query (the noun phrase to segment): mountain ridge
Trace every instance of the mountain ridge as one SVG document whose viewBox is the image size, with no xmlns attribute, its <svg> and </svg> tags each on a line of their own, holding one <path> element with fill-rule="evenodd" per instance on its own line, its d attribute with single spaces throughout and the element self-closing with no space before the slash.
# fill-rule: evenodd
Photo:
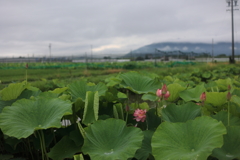
<svg viewBox="0 0 240 160">
<path fill-rule="evenodd" d="M 138 55 L 145 54 L 154 54 L 156 50 L 162 52 L 191 52 L 197 54 L 203 54 L 203 53 L 212 55 L 213 54 L 215 56 L 222 54 L 226 54 L 224 55 L 229 56 L 232 54 L 232 49 L 231 51 L 232 45 L 232 43 L 230 42 L 223 42 L 213 43 L 191 42 L 156 42 L 158 43 L 153 43 L 139 48 L 128 53 L 126 56 L 130 56 L 138 54 Z M 240 44 L 239 42 L 235 42 L 235 47 L 234 45 L 235 51 L 235 55 L 239 55 L 240 54 L 239 52 Z"/>
</svg>

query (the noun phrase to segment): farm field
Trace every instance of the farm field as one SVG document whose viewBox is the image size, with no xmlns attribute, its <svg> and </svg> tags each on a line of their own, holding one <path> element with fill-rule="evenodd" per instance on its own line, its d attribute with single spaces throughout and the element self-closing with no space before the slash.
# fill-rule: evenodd
<svg viewBox="0 0 240 160">
<path fill-rule="evenodd" d="M 20 82 L 26 80 L 26 73 L 27 75 L 27 80 L 32 83 L 34 83 L 39 86 L 40 85 L 50 81 L 48 80 L 59 79 L 63 80 L 67 83 L 76 79 L 81 78 L 89 79 L 93 82 L 98 82 L 105 79 L 109 74 L 118 74 L 116 73 L 132 70 L 142 70 L 155 69 L 157 73 L 161 72 L 164 73 L 161 68 L 167 68 L 171 70 L 172 66 L 176 66 L 180 64 L 176 63 L 158 63 L 156 68 L 154 63 L 146 62 L 126 62 L 124 63 L 92 63 L 87 64 L 83 63 L 44 63 L 46 64 L 38 63 L 28 63 L 28 69 L 26 69 L 26 63 L 10 63 L 6 64 L 4 63 L 0 64 L 0 80 L 2 84 L 0 84 L 0 89 L 10 83 L 15 82 Z M 187 65 L 192 65 L 192 63 L 183 63 L 183 67 Z"/>
<path fill-rule="evenodd" d="M 1 69 L 0 75 L 2 83 L 0 93 L 0 159 L 11 160 L 17 159 L 26 160 L 30 159 L 43 160 L 60 160 L 64 159 L 81 160 L 111 160 L 115 159 L 132 160 L 171 160 L 180 159 L 215 160 L 222 159 L 229 160 L 240 159 L 240 68 L 239 64 L 232 65 L 221 63 L 201 63 L 197 64 L 189 63 L 184 64 L 162 63 L 158 65 L 138 63 L 126 63 L 121 67 L 115 68 L 90 66 L 54 68 L 31 69 L 30 63 L 27 70 L 23 64 L 21 68 Z"/>
</svg>

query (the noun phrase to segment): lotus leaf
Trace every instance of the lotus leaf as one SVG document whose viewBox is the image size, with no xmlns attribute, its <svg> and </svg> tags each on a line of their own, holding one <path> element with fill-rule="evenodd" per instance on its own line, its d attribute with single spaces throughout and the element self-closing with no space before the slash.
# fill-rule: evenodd
<svg viewBox="0 0 240 160">
<path fill-rule="evenodd" d="M 173 122 L 186 122 L 188 120 L 192 120 L 199 116 L 201 116 L 201 107 L 192 102 L 188 102 L 188 103 L 182 105 L 178 105 L 172 104 L 168 105 L 167 107 L 162 109 L 162 118 L 164 121 Z"/>
<path fill-rule="evenodd" d="M 84 81 L 76 81 L 78 82 L 71 83 L 68 87 L 70 90 L 74 102 L 79 98 L 83 100 L 84 102 L 86 97 L 86 92 L 89 91 L 93 91 L 91 92 L 98 91 L 99 96 L 103 96 L 107 90 L 107 87 L 102 83 L 101 82 L 96 85 L 90 85 L 86 83 L 88 82 Z"/>
<path fill-rule="evenodd" d="M 25 90 L 27 86 L 26 83 L 27 82 L 24 82 L 20 83 L 13 83 L 9 84 L 9 86 L 5 88 L 2 91 L 1 89 L 0 96 L 3 101 L 9 101 L 15 99 L 21 94 L 23 90 Z"/>
<path fill-rule="evenodd" d="M 224 135 L 224 143 L 222 147 L 221 148 L 217 148 L 213 150 L 213 156 L 216 157 L 221 160 L 226 160 L 239 159 L 240 157 L 240 151 L 239 153 L 240 147 L 240 126 L 228 126 L 227 129 L 227 133 L 228 134 Z"/>
<path fill-rule="evenodd" d="M 71 108 L 72 106 L 70 102 L 66 101 L 56 98 L 38 98 L 33 100 L 23 99 L 17 101 L 10 106 L 5 107 L 0 115 L 0 127 L 4 134 L 15 137 L 19 139 L 21 138 L 25 138 L 31 135 L 36 130 L 51 128 L 57 128 L 61 127 L 60 121 L 63 116 L 69 114 L 72 112 Z"/>
<path fill-rule="evenodd" d="M 144 135 L 144 140 L 143 140 L 141 149 L 139 149 L 136 151 L 135 158 L 137 158 L 139 160 L 147 160 L 148 156 L 149 158 L 149 153 L 150 155 L 152 151 L 151 144 L 151 139 L 154 132 L 149 130 L 145 130 L 147 131 L 143 131 Z"/>
<path fill-rule="evenodd" d="M 221 111 L 216 114 L 217 115 L 212 115 L 213 118 L 219 120 L 217 121 L 221 121 L 225 126 L 228 126 L 228 112 L 225 111 Z M 240 126 L 240 118 L 237 117 L 232 115 L 231 113 L 229 116 L 229 125 L 232 126 Z"/>
<path fill-rule="evenodd" d="M 232 80 L 229 78 L 225 79 L 219 79 L 215 81 L 217 83 L 219 90 L 224 91 L 226 91 L 228 89 L 228 85 L 232 86 Z"/>
<path fill-rule="evenodd" d="M 89 154 L 91 159 L 92 160 L 104 160 L 127 159 L 131 157 L 134 157 L 136 150 L 140 148 L 142 143 L 143 138 L 143 134 L 141 130 L 139 128 L 133 127 L 126 127 L 126 122 L 122 120 L 118 119 L 111 119 L 113 118 L 105 120 L 100 120 L 89 126 L 89 127 L 85 128 L 86 134 L 85 133 L 86 136 L 82 150 L 84 154 Z"/>
<path fill-rule="evenodd" d="M 146 123 L 147 121 L 148 130 L 152 130 L 155 131 L 158 126 L 159 126 L 161 122 L 161 118 L 157 115 L 156 114 L 156 110 L 157 109 L 153 108 L 149 110 L 148 110 L 146 114 L 147 115 L 147 119 Z"/>
<path fill-rule="evenodd" d="M 204 72 L 202 75 L 202 77 L 207 79 L 211 77 L 212 73 L 211 75 L 211 72 Z"/>
<path fill-rule="evenodd" d="M 88 91 L 86 94 L 86 100 L 84 109 L 83 120 L 82 120 L 85 125 L 88 125 L 98 120 L 99 103 L 99 99 L 98 92 L 94 92 Z"/>
<path fill-rule="evenodd" d="M 194 101 L 198 102 L 200 100 L 200 96 L 204 91 L 205 93 L 205 89 L 204 84 L 200 84 L 202 85 L 198 85 L 194 88 L 188 89 L 183 91 L 179 93 L 179 96 L 186 102 L 190 101 Z"/>
<path fill-rule="evenodd" d="M 206 101 L 204 102 L 209 103 L 216 107 L 220 107 L 221 106 L 227 102 L 227 97 L 226 99 L 227 92 L 206 92 Z"/>
<path fill-rule="evenodd" d="M 74 154 L 78 152 L 79 150 L 80 152 L 81 147 L 76 145 L 73 140 L 70 139 L 69 136 L 65 136 L 52 148 L 51 148 L 50 152 L 48 154 L 49 157 L 55 160 L 63 160 L 65 158 L 72 158 Z"/>
<path fill-rule="evenodd" d="M 142 96 L 142 100 L 148 100 L 153 101 L 153 102 L 158 100 L 158 96 L 157 98 L 156 94 L 145 94 Z"/>
<path fill-rule="evenodd" d="M 153 135 L 152 140 L 152 153 L 155 159 L 164 159 L 173 160 L 180 159 L 189 160 L 191 159 L 206 160 L 209 155 L 211 154 L 213 149 L 221 147 L 223 144 L 223 134 L 226 134 L 226 129 L 222 123 L 210 117 L 205 116 L 199 117 L 193 120 L 190 120 L 185 123 L 179 123 L 163 122 L 157 129 Z"/>
<path fill-rule="evenodd" d="M 121 74 L 120 77 L 123 81 L 122 80 L 121 86 L 124 88 L 126 88 L 138 94 L 150 93 L 148 92 L 150 92 L 155 94 L 157 89 L 160 88 L 161 88 L 162 85 L 160 83 L 153 79 L 149 77 L 141 75 L 140 73 L 134 72 L 129 72 L 127 73 Z"/>
<path fill-rule="evenodd" d="M 168 89 L 170 93 L 170 98 L 169 96 L 168 101 L 172 102 L 178 99 L 179 97 L 179 93 L 187 88 L 181 86 L 180 84 L 176 83 L 168 85 Z"/>
</svg>

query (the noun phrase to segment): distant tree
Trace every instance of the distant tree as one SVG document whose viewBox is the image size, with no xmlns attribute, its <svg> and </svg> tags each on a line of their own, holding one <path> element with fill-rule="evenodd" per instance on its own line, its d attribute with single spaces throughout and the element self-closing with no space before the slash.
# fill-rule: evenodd
<svg viewBox="0 0 240 160">
<path fill-rule="evenodd" d="M 225 54 L 220 54 L 214 57 L 218 58 L 226 58 L 228 56 Z"/>
<path fill-rule="evenodd" d="M 144 59 L 144 58 L 140 56 L 135 59 L 138 61 L 143 61 Z"/>
</svg>

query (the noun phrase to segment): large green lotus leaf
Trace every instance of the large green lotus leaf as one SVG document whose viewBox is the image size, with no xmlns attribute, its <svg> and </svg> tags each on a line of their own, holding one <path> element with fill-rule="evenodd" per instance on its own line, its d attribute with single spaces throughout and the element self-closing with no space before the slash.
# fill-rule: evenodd
<svg viewBox="0 0 240 160">
<path fill-rule="evenodd" d="M 112 87 L 117 85 L 121 83 L 121 79 L 117 76 L 113 77 L 110 77 L 105 79 L 106 84 L 108 87 Z"/>
<path fill-rule="evenodd" d="M 136 151 L 135 158 L 137 158 L 139 160 L 147 160 L 147 159 L 151 153 L 152 152 L 151 143 L 151 139 L 154 132 L 149 130 L 145 130 L 144 132 L 143 130 L 144 136 L 144 138 L 142 143 L 142 147 Z"/>
<path fill-rule="evenodd" d="M 224 111 L 222 111 L 218 112 L 216 115 L 212 115 L 213 118 L 219 120 L 217 121 L 221 121 L 225 126 L 228 126 L 228 112 Z M 229 125 L 232 126 L 240 126 L 240 118 L 237 117 L 232 115 L 233 114 L 229 114 Z"/>
<path fill-rule="evenodd" d="M 232 86 L 232 82 L 233 84 L 232 79 L 228 78 L 225 79 L 219 79 L 215 81 L 217 84 L 219 89 L 222 90 L 227 90 L 228 89 L 228 85 Z"/>
<path fill-rule="evenodd" d="M 228 126 L 227 129 L 227 133 L 228 134 L 224 135 L 224 143 L 222 147 L 221 148 L 217 148 L 213 150 L 213 152 L 212 156 L 216 157 L 221 160 L 226 160 L 239 159 L 240 157 L 240 133 L 240 126 Z"/>
<path fill-rule="evenodd" d="M 89 126 L 89 127 L 85 128 L 86 134 L 85 133 L 86 136 L 82 150 L 84 154 L 89 154 L 91 159 L 92 160 L 114 160 L 121 159 L 125 160 L 131 157 L 134 157 L 136 150 L 140 148 L 142 143 L 143 138 L 143 134 L 141 130 L 139 128 L 133 127 L 126 127 L 126 122 L 122 120 L 118 119 L 111 119 L 113 118 L 105 120 L 100 120 Z"/>
<path fill-rule="evenodd" d="M 60 121 L 63 116 L 72 113 L 72 104 L 68 101 L 64 101 L 60 99 L 56 98 L 38 98 L 34 100 L 22 99 L 17 101 L 10 106 L 5 107 L 0 115 L 0 127 L 4 134 L 15 137 L 19 139 L 21 138 L 25 138 L 29 136 L 36 130 L 51 128 L 52 127 L 57 128 L 61 127 Z"/>
<path fill-rule="evenodd" d="M 4 107 L 12 105 L 12 103 L 16 102 L 14 101 L 16 100 L 5 101 L 1 100 L 1 96 L 0 99 L 0 112 L 1 114 L 2 110 Z"/>
<path fill-rule="evenodd" d="M 217 107 L 221 106 L 226 103 L 227 99 L 226 97 L 227 93 L 228 92 L 206 92 L 206 101 L 204 102 L 208 103 L 212 104 L 212 105 Z"/>
<path fill-rule="evenodd" d="M 204 91 L 205 93 L 205 89 L 204 84 L 200 84 L 202 85 L 198 85 L 194 88 L 188 89 L 183 91 L 179 93 L 179 95 L 185 102 L 192 101 L 198 101 L 196 102 L 200 101 L 200 96 Z"/>
<path fill-rule="evenodd" d="M 0 96 L 0 114 L 2 110 L 2 109 L 7 106 L 11 106 L 14 102 L 20 99 L 27 98 L 25 99 L 29 99 L 29 98 L 38 96 L 41 92 L 40 90 L 33 87 L 28 86 L 28 89 L 23 90 L 21 94 L 15 99 L 14 99 L 7 101 L 2 100 Z"/>
<path fill-rule="evenodd" d="M 211 72 L 207 71 L 207 72 L 202 73 L 202 77 L 207 79 L 211 77 L 212 76 Z"/>
<path fill-rule="evenodd" d="M 240 89 L 236 88 L 235 88 L 232 93 L 232 95 L 236 95 L 236 96 L 240 97 Z"/>
<path fill-rule="evenodd" d="M 170 98 L 169 96 L 168 101 L 172 102 L 178 99 L 179 97 L 179 93 L 187 88 L 181 86 L 180 84 L 176 83 L 173 84 L 171 84 L 167 86 L 170 93 Z"/>
<path fill-rule="evenodd" d="M 231 102 L 233 102 L 239 105 L 240 105 L 240 97 L 235 95 L 231 97 Z"/>
<path fill-rule="evenodd" d="M 55 160 L 63 160 L 65 158 L 71 158 L 73 157 L 75 153 L 79 152 L 81 148 L 81 146 L 77 146 L 74 142 L 74 141 L 69 138 L 69 136 L 65 136 L 52 148 L 51 148 L 50 152 L 48 154 L 49 157 Z"/>
<path fill-rule="evenodd" d="M 86 125 L 89 125 L 94 122 L 98 120 L 99 103 L 99 99 L 98 92 L 94 92 L 88 91 L 86 94 L 86 100 L 84 110 L 83 118 L 82 122 Z"/>
<path fill-rule="evenodd" d="M 209 82 L 205 84 L 205 88 L 208 90 L 216 90 L 217 88 L 217 83 L 213 81 L 207 81 Z"/>
<path fill-rule="evenodd" d="M 232 80 L 229 78 L 225 79 L 219 79 L 215 81 L 217 83 L 219 90 L 224 91 L 226 91 L 228 89 L 228 85 L 232 86 Z"/>
<path fill-rule="evenodd" d="M 9 84 L 9 86 L 5 88 L 2 91 L 1 89 L 0 96 L 3 101 L 9 101 L 15 99 L 21 94 L 23 90 L 25 90 L 27 86 L 26 83 L 27 82 L 24 82 L 20 83 L 13 83 Z"/>
<path fill-rule="evenodd" d="M 129 72 L 127 73 L 121 74 L 120 77 L 123 81 L 122 80 L 121 86 L 124 88 L 126 88 L 138 94 L 150 93 L 148 92 L 150 92 L 155 94 L 158 88 L 161 88 L 161 83 L 149 77 L 143 75 L 136 72 Z"/>
<path fill-rule="evenodd" d="M 161 119 L 156 113 L 156 109 L 154 108 L 152 108 L 148 110 L 146 114 L 147 119 L 146 123 L 147 121 L 148 130 L 150 130 L 155 131 L 156 129 L 160 124 L 162 120 Z"/>
<path fill-rule="evenodd" d="M 201 107 L 192 102 L 188 102 L 188 103 L 181 105 L 171 104 L 167 106 L 168 107 L 162 109 L 162 118 L 164 121 L 173 122 L 186 122 L 188 120 L 192 120 L 199 116 L 201 116 Z"/>
<path fill-rule="evenodd" d="M 101 96 L 105 95 L 106 90 L 107 92 L 107 87 L 102 83 L 101 82 L 96 85 L 90 85 L 86 83 L 88 82 L 84 81 L 79 81 L 72 83 L 68 85 L 68 87 L 70 90 L 74 102 L 79 98 L 83 100 L 84 102 L 86 97 L 86 93 L 87 91 L 91 91 L 93 92 L 98 91 L 99 96 Z"/>
<path fill-rule="evenodd" d="M 179 123 L 163 122 L 157 129 L 153 135 L 152 140 L 152 153 L 155 159 L 163 159 L 174 160 L 178 159 L 187 160 L 191 160 L 195 159 L 200 160 L 206 160 L 211 153 L 214 148 L 220 148 L 223 144 L 223 134 L 226 134 L 226 129 L 224 125 L 211 117 L 203 116 L 204 117 L 199 117 L 193 120 L 190 120 L 185 123 Z"/>
</svg>

